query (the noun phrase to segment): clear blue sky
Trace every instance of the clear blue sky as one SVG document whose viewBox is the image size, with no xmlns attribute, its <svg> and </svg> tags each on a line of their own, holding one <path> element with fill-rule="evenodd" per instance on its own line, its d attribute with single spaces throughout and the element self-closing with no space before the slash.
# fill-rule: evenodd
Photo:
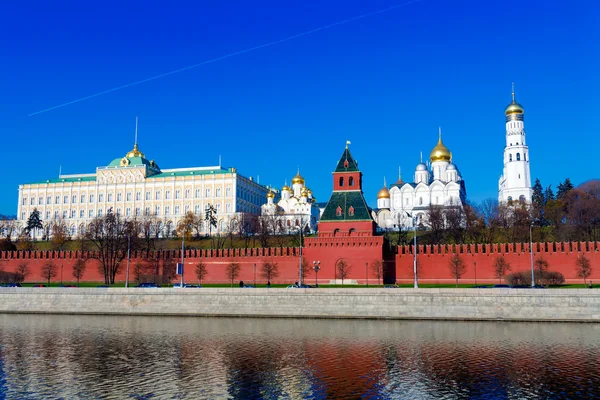
<svg viewBox="0 0 600 400">
<path fill-rule="evenodd" d="M 224 166 L 236 167 L 240 173 L 280 187 L 295 175 L 297 166 L 320 202 L 328 199 L 332 189 L 331 174 L 347 139 L 364 175 L 364 190 L 369 205 L 374 206 L 385 175 L 390 183 L 397 179 L 398 166 L 402 167 L 404 180 L 411 180 L 421 150 L 426 158 L 436 142 L 438 125 L 442 127 L 445 142 L 466 181 L 468 198 L 476 202 L 496 196 L 504 143 L 504 108 L 510 101 L 511 81 L 516 81 L 517 100 L 524 105 L 532 174 L 548 186 L 569 177 L 576 184 L 598 176 L 596 165 L 600 143 L 598 132 L 600 124 L 599 1 L 523 1 L 425 0 L 281 43 L 33 116 L 28 114 L 128 83 L 307 31 L 402 2 L 389 0 L 299 1 L 246 1 L 155 2 L 151 1 L 55 2 L 7 2 L 0 13 L 0 126 L 4 172 L 0 181 L 0 213 L 16 214 L 18 184 L 57 177 L 61 164 L 63 173 L 89 173 L 131 150 L 136 114 L 140 117 L 139 140 L 141 150 L 163 168 L 216 165 L 221 154 Z"/>
</svg>

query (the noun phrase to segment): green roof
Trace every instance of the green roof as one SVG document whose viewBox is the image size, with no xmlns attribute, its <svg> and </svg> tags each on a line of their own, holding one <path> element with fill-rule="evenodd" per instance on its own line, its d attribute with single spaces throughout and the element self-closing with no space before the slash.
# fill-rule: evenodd
<svg viewBox="0 0 600 400">
<path fill-rule="evenodd" d="M 353 158 L 347 146 L 340 159 L 334 172 L 358 172 L 358 167 L 357 163 Z"/>
<path fill-rule="evenodd" d="M 366 203 L 361 191 L 334 191 L 320 219 L 321 222 L 332 221 L 344 221 L 367 220 L 372 221 L 369 208 Z M 340 216 L 337 215 L 338 206 L 342 212 Z M 354 214 L 349 216 L 352 207 Z"/>
<path fill-rule="evenodd" d="M 49 179 L 47 180 L 34 182 L 26 183 L 26 185 L 39 184 L 51 183 L 52 184 L 60 183 L 79 182 L 91 182 L 96 181 L 96 176 L 84 176 L 80 177 L 75 177 L 61 178 Z"/>
<path fill-rule="evenodd" d="M 231 169 L 217 168 L 208 170 L 204 168 L 191 168 L 189 169 L 180 170 L 174 171 L 162 171 L 159 173 L 147 176 L 147 179 L 166 178 L 176 176 L 204 175 L 232 173 Z"/>
<path fill-rule="evenodd" d="M 122 166 L 120 162 L 124 159 L 122 158 L 118 158 L 113 160 L 108 166 L 109 167 L 126 167 L 139 166 L 146 165 L 151 166 L 151 161 L 147 160 L 146 158 L 140 157 L 130 157 L 126 159 L 130 160 L 127 166 Z M 154 168 L 158 168 L 157 164 L 156 166 L 155 164 Z"/>
</svg>

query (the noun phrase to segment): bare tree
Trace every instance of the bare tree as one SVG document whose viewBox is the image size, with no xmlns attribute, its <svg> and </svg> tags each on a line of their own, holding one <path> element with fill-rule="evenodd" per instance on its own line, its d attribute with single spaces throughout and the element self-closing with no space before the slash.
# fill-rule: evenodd
<svg viewBox="0 0 600 400">
<path fill-rule="evenodd" d="M 540 285 L 544 285 L 546 282 L 549 266 L 549 262 L 540 255 L 535 261 L 534 263 L 535 267 L 535 277 Z"/>
<path fill-rule="evenodd" d="M 377 259 L 372 262 L 371 266 L 372 270 L 378 281 L 378 285 L 381 285 L 381 279 L 383 278 L 384 274 L 384 264 L 383 260 Z"/>
<path fill-rule="evenodd" d="M 68 240 L 69 233 L 67 225 L 63 218 L 54 219 L 50 224 L 51 238 L 52 250 L 64 250 L 66 244 Z"/>
<path fill-rule="evenodd" d="M 207 276 L 208 272 L 207 268 L 204 262 L 200 261 L 195 266 L 195 272 L 199 282 L 201 284 L 203 279 Z"/>
<path fill-rule="evenodd" d="M 494 263 L 494 267 L 495 275 L 498 278 L 501 283 L 504 277 L 511 269 L 510 263 L 507 262 L 503 256 L 499 256 L 495 259 Z"/>
<path fill-rule="evenodd" d="M 263 262 L 263 263 L 261 267 L 261 276 L 265 279 L 266 279 L 269 284 L 272 278 L 273 279 L 279 277 L 278 263 L 272 261 Z"/>
<path fill-rule="evenodd" d="M 49 286 L 51 278 L 53 278 L 57 276 L 57 267 L 54 263 L 49 261 L 44 264 L 41 268 L 41 276 L 45 279 L 47 280 Z"/>
<path fill-rule="evenodd" d="M 458 289 L 458 283 L 459 279 L 463 276 L 466 271 L 466 264 L 458 254 L 455 254 L 450 258 L 449 267 L 451 275 L 456 281 L 456 286 Z"/>
<path fill-rule="evenodd" d="M 239 217 L 239 225 L 238 234 L 240 238 L 244 240 L 244 244 L 247 249 L 250 243 L 250 239 L 253 239 L 253 244 L 255 244 L 254 240 L 258 231 L 258 226 L 259 222 L 257 216 L 247 213 L 241 213 Z"/>
<path fill-rule="evenodd" d="M 175 260 L 171 258 L 163 259 L 162 266 L 162 275 L 161 284 L 169 284 L 176 276 L 176 264 Z M 156 283 L 156 278 L 155 281 Z"/>
<path fill-rule="evenodd" d="M 78 284 L 80 283 L 80 279 L 82 278 L 86 268 L 86 260 L 84 259 L 77 259 L 73 266 L 73 270 L 72 274 L 75 279 L 76 279 Z"/>
<path fill-rule="evenodd" d="M 131 247 L 136 249 L 136 241 L 138 232 L 135 231 L 135 225 L 130 222 L 122 220 L 120 216 L 114 214 L 110 208 L 104 217 L 97 217 L 90 223 L 87 235 L 88 240 L 93 244 L 95 248 L 92 257 L 98 259 L 106 284 L 115 284 L 115 278 L 121 267 L 121 262 L 127 257 L 128 243 L 128 238 L 131 238 Z"/>
<path fill-rule="evenodd" d="M 580 254 L 577 258 L 576 263 L 576 271 L 578 277 L 584 279 L 584 286 L 587 286 L 587 281 L 586 283 L 587 278 L 591 275 L 592 271 L 591 263 L 588 257 L 587 258 L 584 254 Z"/>
<path fill-rule="evenodd" d="M 18 264 L 18 265 L 15 272 L 15 280 L 18 282 L 24 282 L 26 278 L 30 275 L 30 271 L 29 266 L 27 262 L 22 262 Z"/>
<path fill-rule="evenodd" d="M 439 205 L 430 204 L 428 208 L 427 224 L 428 224 L 431 230 L 433 243 L 437 245 L 441 241 L 444 228 L 444 217 L 443 208 Z"/>
<path fill-rule="evenodd" d="M 340 278 L 342 281 L 342 288 L 344 284 L 344 281 L 348 276 L 350 272 L 351 268 L 351 266 L 346 260 L 342 258 L 343 259 L 339 259 L 336 263 L 337 274 Z"/>
<path fill-rule="evenodd" d="M 231 287 L 233 287 L 233 283 L 235 279 L 239 276 L 239 273 L 241 268 L 239 263 L 234 261 L 231 261 L 227 266 L 226 273 L 231 282 Z"/>
<path fill-rule="evenodd" d="M 301 263 L 302 277 L 303 280 L 311 274 L 313 270 L 309 262 L 306 258 L 303 258 Z"/>
<path fill-rule="evenodd" d="M 451 236 L 454 243 L 464 243 L 465 239 L 464 218 L 463 208 L 451 200 L 449 204 L 444 209 L 443 216 L 446 221 L 447 225 L 447 230 Z"/>
</svg>

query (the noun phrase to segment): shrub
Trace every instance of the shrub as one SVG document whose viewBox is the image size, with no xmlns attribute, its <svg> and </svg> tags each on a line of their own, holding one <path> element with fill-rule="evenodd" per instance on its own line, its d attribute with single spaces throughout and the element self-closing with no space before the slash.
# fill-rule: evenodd
<svg viewBox="0 0 600 400">
<path fill-rule="evenodd" d="M 517 271 L 506 275 L 505 280 L 509 285 L 514 286 L 521 286 L 519 285 L 531 286 L 531 271 Z"/>
<path fill-rule="evenodd" d="M 564 276 L 562 273 L 555 271 L 549 271 L 551 272 L 546 272 L 545 276 L 545 280 L 549 286 L 555 286 L 564 284 L 565 280 Z"/>
</svg>

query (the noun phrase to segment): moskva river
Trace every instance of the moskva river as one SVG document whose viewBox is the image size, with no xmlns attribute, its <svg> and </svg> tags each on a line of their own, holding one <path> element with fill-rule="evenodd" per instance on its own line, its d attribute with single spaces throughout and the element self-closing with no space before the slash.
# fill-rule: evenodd
<svg viewBox="0 0 600 400">
<path fill-rule="evenodd" d="M 455 322 L 204 318 L 0 315 L 0 399 L 350 399 L 583 399 L 600 398 L 600 324 L 550 323 Z"/>
</svg>

